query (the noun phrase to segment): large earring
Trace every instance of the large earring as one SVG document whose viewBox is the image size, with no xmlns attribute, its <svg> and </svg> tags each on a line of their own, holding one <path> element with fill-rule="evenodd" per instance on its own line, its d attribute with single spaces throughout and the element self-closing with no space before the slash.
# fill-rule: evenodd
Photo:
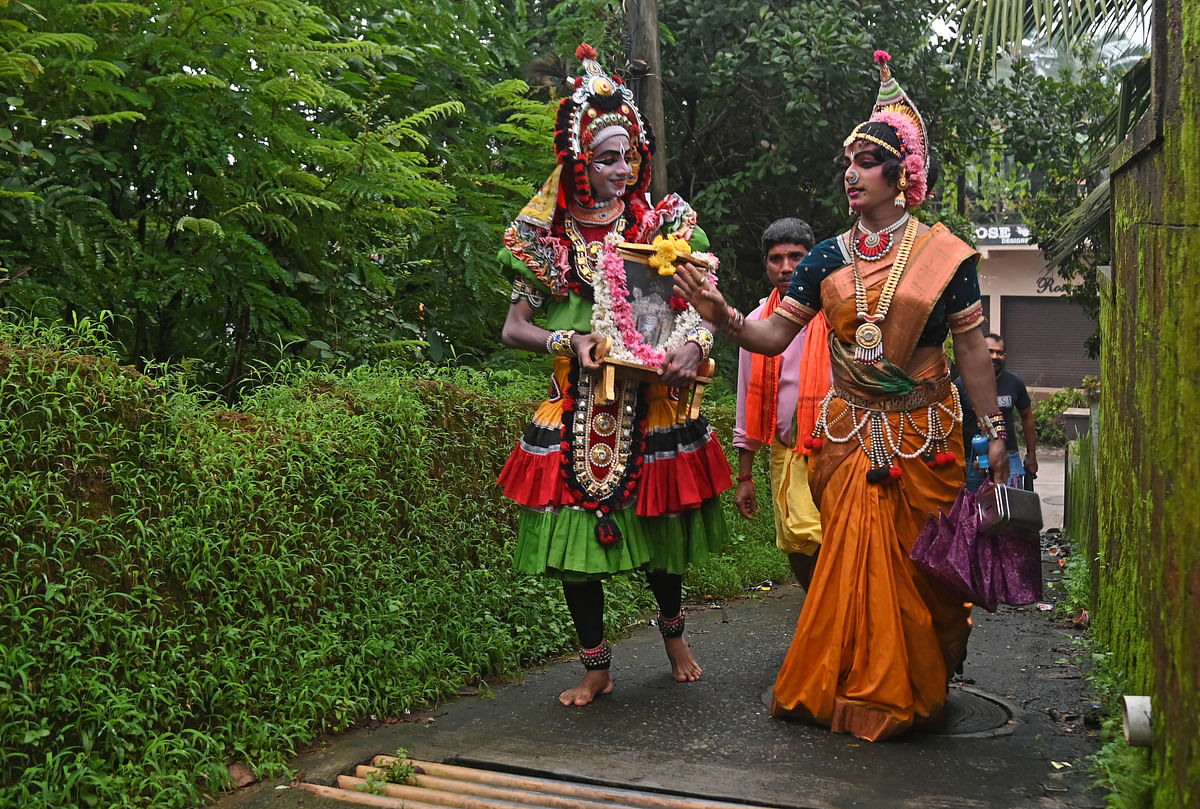
<svg viewBox="0 0 1200 809">
<path fill-rule="evenodd" d="M 908 186 L 906 172 L 902 169 L 900 176 L 897 182 L 897 187 L 898 191 L 894 201 L 894 206 L 902 208 L 906 208 L 907 204 L 905 192 Z"/>
</svg>

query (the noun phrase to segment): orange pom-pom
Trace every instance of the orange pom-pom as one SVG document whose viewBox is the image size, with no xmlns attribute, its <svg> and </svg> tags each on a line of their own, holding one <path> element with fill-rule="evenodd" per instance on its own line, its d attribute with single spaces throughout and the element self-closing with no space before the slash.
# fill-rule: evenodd
<svg viewBox="0 0 1200 809">
<path fill-rule="evenodd" d="M 578 60 L 583 61 L 586 59 L 595 59 L 597 55 L 596 51 L 589 43 L 582 43 L 577 49 L 575 53 Z"/>
<path fill-rule="evenodd" d="M 957 461 L 957 456 L 952 450 L 944 454 L 946 465 L 953 464 Z"/>
<path fill-rule="evenodd" d="M 893 466 L 888 470 L 888 474 L 891 479 L 898 479 L 902 476 L 903 470 L 897 466 Z"/>
<path fill-rule="evenodd" d="M 808 448 L 815 452 L 819 452 L 823 445 L 823 439 L 814 437 L 810 439 L 812 444 Z"/>
</svg>

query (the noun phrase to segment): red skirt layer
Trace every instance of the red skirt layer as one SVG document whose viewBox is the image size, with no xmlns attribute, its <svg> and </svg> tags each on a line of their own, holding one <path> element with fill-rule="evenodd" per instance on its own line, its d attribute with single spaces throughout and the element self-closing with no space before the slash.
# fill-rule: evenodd
<svg viewBox="0 0 1200 809">
<path fill-rule="evenodd" d="M 641 466 L 635 488 L 638 516 L 648 517 L 674 513 L 697 508 L 732 485 L 730 469 L 723 450 L 707 421 L 701 418 L 681 424 L 674 423 L 677 400 L 666 386 L 650 384 L 642 386 L 638 396 L 647 397 L 645 415 L 639 429 L 643 432 Z M 579 496 L 568 486 L 563 465 L 563 397 L 553 396 L 538 407 L 533 420 L 510 455 L 499 477 L 499 482 L 506 496 L 524 506 L 535 509 L 556 508 L 580 505 Z M 556 363 L 554 391 L 567 389 L 567 371 L 563 363 Z"/>
</svg>

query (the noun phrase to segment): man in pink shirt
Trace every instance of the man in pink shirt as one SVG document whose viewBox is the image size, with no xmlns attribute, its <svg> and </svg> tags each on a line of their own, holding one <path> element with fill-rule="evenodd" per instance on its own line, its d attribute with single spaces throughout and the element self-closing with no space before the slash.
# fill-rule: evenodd
<svg viewBox="0 0 1200 809">
<path fill-rule="evenodd" d="M 821 521 L 808 486 L 808 459 L 799 430 L 812 424 L 802 416 L 805 409 L 813 412 L 829 386 L 828 353 L 818 344 L 805 354 L 811 327 L 805 327 L 779 357 L 766 357 L 740 349 L 734 445 L 738 448 L 738 482 L 735 501 L 741 515 L 751 520 L 759 511 L 753 474 L 755 455 L 764 446 L 770 446 L 770 477 L 777 547 L 787 554 L 796 582 L 807 588 L 811 580 L 821 542 Z M 774 291 L 747 316 L 747 320 L 767 318 L 787 291 L 794 270 L 816 241 L 808 224 L 797 218 L 782 218 L 772 223 L 763 233 L 762 246 L 765 269 Z M 826 341 L 828 327 L 823 317 L 812 331 L 816 340 Z"/>
</svg>

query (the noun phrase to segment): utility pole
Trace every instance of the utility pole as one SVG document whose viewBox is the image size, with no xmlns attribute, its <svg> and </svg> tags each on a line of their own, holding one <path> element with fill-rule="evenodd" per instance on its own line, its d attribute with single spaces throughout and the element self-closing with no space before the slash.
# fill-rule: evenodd
<svg viewBox="0 0 1200 809">
<path fill-rule="evenodd" d="M 635 79 L 633 89 L 642 115 L 652 129 L 657 142 L 656 151 L 651 162 L 651 198 L 655 203 L 666 195 L 668 187 L 665 147 L 665 125 L 658 34 L 657 0 L 624 0 L 629 46 L 630 75 Z"/>
</svg>

